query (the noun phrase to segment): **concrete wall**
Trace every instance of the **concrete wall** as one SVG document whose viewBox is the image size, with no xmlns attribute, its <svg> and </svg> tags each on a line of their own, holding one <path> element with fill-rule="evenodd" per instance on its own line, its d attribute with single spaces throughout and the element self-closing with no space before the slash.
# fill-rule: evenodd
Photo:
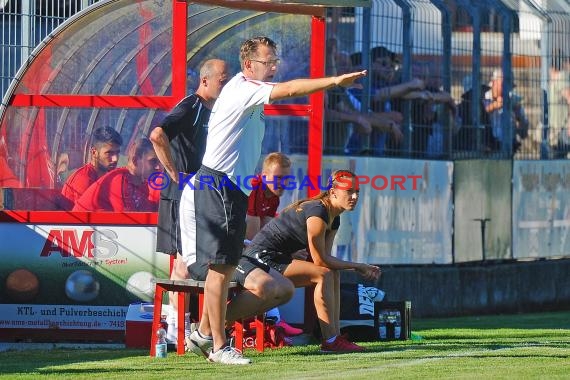
<svg viewBox="0 0 570 380">
<path fill-rule="evenodd" d="M 481 223 L 475 219 L 488 218 L 485 233 L 485 259 L 512 259 L 511 227 L 512 223 L 511 201 L 512 161 L 508 160 L 466 160 L 454 162 L 454 182 L 453 186 L 454 196 L 454 262 L 459 263 L 473 261 L 479 261 L 483 259 Z"/>
<path fill-rule="evenodd" d="M 534 312 L 550 310 L 570 310 L 570 259 L 542 261 L 519 262 L 440 266 L 383 266 L 383 275 L 376 286 L 386 292 L 386 301 L 406 300 L 412 300 L 412 313 L 414 317 L 435 317 L 480 314 Z M 355 272 L 342 272 L 342 282 L 360 282 Z"/>
</svg>

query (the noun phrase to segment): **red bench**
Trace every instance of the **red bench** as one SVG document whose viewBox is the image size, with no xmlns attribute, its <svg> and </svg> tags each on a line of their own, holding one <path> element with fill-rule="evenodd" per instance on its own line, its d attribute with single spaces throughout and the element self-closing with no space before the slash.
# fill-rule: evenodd
<svg viewBox="0 0 570 380">
<path fill-rule="evenodd" d="M 160 327 L 164 292 L 170 291 L 177 292 L 178 296 L 178 305 L 185 305 L 185 300 L 187 295 L 196 295 L 198 298 L 198 312 L 200 316 L 202 313 L 205 281 L 185 280 L 155 279 L 154 311 L 151 332 L 150 357 L 156 356 L 155 347 L 157 340 L 156 332 Z M 255 317 L 256 337 L 255 349 L 262 353 L 264 349 L 264 334 L 265 330 L 263 314 Z M 243 324 L 241 320 L 234 323 L 235 335 L 235 348 L 243 352 Z M 178 323 L 177 332 L 177 354 L 182 356 L 185 352 L 184 337 L 184 323 Z M 239 285 L 235 282 L 230 282 L 229 289 L 230 293 L 239 291 Z M 178 307 L 178 321 L 185 321 L 184 317 L 185 311 L 183 307 Z"/>
</svg>

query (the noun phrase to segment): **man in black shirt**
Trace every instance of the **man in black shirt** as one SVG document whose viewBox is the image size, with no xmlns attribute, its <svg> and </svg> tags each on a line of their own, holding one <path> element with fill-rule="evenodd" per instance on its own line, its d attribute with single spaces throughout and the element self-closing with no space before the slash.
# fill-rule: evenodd
<svg viewBox="0 0 570 380">
<path fill-rule="evenodd" d="M 186 177 L 200 168 L 206 145 L 207 128 L 211 110 L 222 89 L 229 77 L 227 64 L 223 60 L 212 59 L 205 62 L 200 69 L 200 83 L 196 92 L 182 99 L 157 127 L 153 129 L 150 137 L 157 155 L 165 169 L 167 177 L 165 186 L 161 191 L 159 207 L 156 251 L 175 256 L 174 263 L 170 278 L 174 280 L 188 279 L 187 265 L 182 261 L 179 215 L 179 203 L 182 192 L 179 182 L 181 172 Z M 176 298 L 171 293 L 170 300 L 171 310 L 167 322 L 169 327 L 167 337 L 170 341 L 176 341 Z M 188 336 L 190 323 L 186 323 Z"/>
</svg>

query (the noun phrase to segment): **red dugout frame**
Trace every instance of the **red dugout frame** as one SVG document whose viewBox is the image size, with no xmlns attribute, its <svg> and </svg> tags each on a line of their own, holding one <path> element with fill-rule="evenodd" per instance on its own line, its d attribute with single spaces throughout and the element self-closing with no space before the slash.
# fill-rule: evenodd
<svg viewBox="0 0 570 380">
<path fill-rule="evenodd" d="M 113 95 L 23 94 L 14 94 L 7 103 L 11 107 L 68 107 L 83 108 L 87 107 L 116 108 L 155 108 L 169 110 L 182 98 L 186 95 L 186 62 L 187 50 L 186 43 L 188 23 L 188 5 L 186 0 L 173 0 L 172 17 L 172 96 L 153 96 L 135 95 L 131 96 Z M 201 0 L 193 2 L 226 7 L 258 11 L 312 15 L 311 27 L 310 77 L 320 77 L 324 76 L 325 56 L 325 10 L 323 6 L 252 1 L 226 0 Z M 2 210 L 0 214 L 0 222 L 39 224 L 46 223 L 77 224 L 152 225 L 157 223 L 157 213 L 91 213 L 81 212 Z M 324 94 L 319 92 L 309 96 L 309 103 L 305 105 L 270 105 L 265 107 L 265 115 L 278 116 L 305 116 L 309 118 L 308 149 L 308 175 L 312 183 L 316 183 L 321 172 Z M 318 189 L 308 189 L 309 196 L 317 195 Z"/>
</svg>

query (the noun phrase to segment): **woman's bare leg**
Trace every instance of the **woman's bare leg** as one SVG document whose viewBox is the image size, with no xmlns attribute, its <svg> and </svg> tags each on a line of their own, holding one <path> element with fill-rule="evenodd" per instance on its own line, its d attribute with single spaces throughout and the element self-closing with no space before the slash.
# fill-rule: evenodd
<svg viewBox="0 0 570 380">
<path fill-rule="evenodd" d="M 314 303 L 322 334 L 324 339 L 328 339 L 338 335 L 336 329 L 339 322 L 335 318 L 336 298 L 335 285 L 335 272 L 327 268 L 315 265 L 314 263 L 298 260 L 293 260 L 293 262 L 288 266 L 283 274 L 297 287 L 306 287 L 311 285 L 315 285 L 314 298 Z"/>
<path fill-rule="evenodd" d="M 335 326 L 334 326 L 336 333 L 334 334 L 339 335 L 340 335 L 340 283 L 340 272 L 338 271 L 334 271 L 334 292 L 335 296 L 334 297 L 335 299 L 334 316 L 333 320 L 335 321 Z"/>
</svg>

